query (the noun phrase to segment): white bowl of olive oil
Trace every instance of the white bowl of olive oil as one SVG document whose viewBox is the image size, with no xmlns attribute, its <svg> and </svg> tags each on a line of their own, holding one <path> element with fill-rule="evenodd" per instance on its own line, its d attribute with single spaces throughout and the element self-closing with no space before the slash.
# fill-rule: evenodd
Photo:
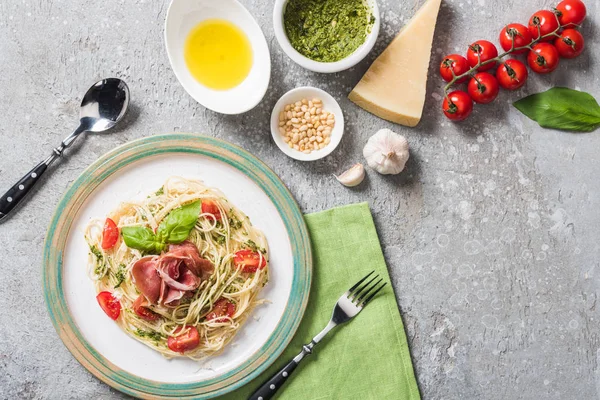
<svg viewBox="0 0 600 400">
<path fill-rule="evenodd" d="M 260 26 L 245 7 L 236 0 L 172 0 L 167 13 L 164 35 L 169 60 L 176 77 L 184 88 L 194 99 L 207 108 L 223 114 L 240 114 L 253 108 L 262 100 L 269 84 L 271 68 L 270 54 L 266 40 Z"/>
</svg>

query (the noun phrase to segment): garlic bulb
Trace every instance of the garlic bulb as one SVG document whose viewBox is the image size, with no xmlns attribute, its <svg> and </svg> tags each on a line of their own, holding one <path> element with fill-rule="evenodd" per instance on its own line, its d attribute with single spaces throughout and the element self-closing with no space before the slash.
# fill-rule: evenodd
<svg viewBox="0 0 600 400">
<path fill-rule="evenodd" d="M 349 169 L 338 176 L 335 176 L 337 180 L 345 186 L 349 187 L 353 187 L 359 185 L 364 179 L 365 175 L 365 171 L 363 166 L 361 163 L 357 163 Z"/>
<path fill-rule="evenodd" d="M 381 129 L 370 138 L 363 149 L 363 154 L 369 166 L 382 174 L 398 174 L 403 170 L 409 157 L 409 144 L 405 137 L 394 132 L 389 129 Z"/>
</svg>

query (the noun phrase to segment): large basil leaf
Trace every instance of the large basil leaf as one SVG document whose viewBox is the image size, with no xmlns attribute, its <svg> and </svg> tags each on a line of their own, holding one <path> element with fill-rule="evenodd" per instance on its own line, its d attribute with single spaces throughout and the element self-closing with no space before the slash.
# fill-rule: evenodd
<svg viewBox="0 0 600 400">
<path fill-rule="evenodd" d="M 158 228 L 157 233 L 159 240 L 162 242 L 177 244 L 182 242 L 188 238 L 189 234 L 196 222 L 200 213 L 201 203 L 200 201 L 196 201 L 176 209 L 172 210 L 161 222 Z"/>
<path fill-rule="evenodd" d="M 164 249 L 166 247 L 164 243 L 160 242 L 152 230 L 148 227 L 136 226 L 121 227 L 121 232 L 126 245 L 131 248 L 136 249 L 149 254 L 160 254 Z"/>
<path fill-rule="evenodd" d="M 561 87 L 556 87 L 541 93 L 531 95 L 517 101 L 513 104 L 517 109 L 544 128 L 550 128 L 569 131 L 584 132 L 590 132 L 600 127 L 600 107 L 597 101 L 588 93 Z"/>
</svg>

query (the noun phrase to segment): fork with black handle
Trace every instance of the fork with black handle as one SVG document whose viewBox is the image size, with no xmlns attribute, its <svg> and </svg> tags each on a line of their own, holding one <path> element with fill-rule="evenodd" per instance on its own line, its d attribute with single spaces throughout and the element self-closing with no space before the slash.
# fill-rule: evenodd
<svg viewBox="0 0 600 400">
<path fill-rule="evenodd" d="M 335 327 L 348 321 L 357 315 L 387 283 L 381 283 L 383 279 L 376 275 L 372 277 L 373 271 L 359 281 L 340 297 L 334 308 L 332 316 L 327 326 L 318 334 L 313 338 L 311 342 L 303 346 L 302 351 L 277 373 L 257 390 L 254 394 L 250 396 L 249 400 L 267 400 L 272 398 L 285 382 L 303 359 L 308 355 L 312 354 L 314 346 L 321 341 L 325 335 Z M 364 283 L 370 276 L 370 280 Z"/>
</svg>

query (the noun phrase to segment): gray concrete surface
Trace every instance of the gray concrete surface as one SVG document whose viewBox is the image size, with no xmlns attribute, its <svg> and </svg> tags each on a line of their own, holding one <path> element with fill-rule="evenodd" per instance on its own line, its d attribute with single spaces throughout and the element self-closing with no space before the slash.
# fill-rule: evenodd
<svg viewBox="0 0 600 400">
<path fill-rule="evenodd" d="M 168 4 L 166 0 L 3 0 L 0 4 L 0 188 L 7 188 L 74 128 L 80 97 L 90 84 L 103 77 L 118 76 L 129 82 L 134 106 L 122 129 L 106 136 L 89 136 L 66 155 L 17 215 L 0 226 L 0 399 L 116 399 L 125 397 L 97 380 L 76 362 L 57 337 L 47 315 L 41 289 L 41 257 L 46 228 L 62 192 L 87 165 L 112 148 L 135 138 L 173 131 L 201 132 L 237 143 L 262 159 L 282 177 L 306 213 L 363 200 L 371 204 L 408 334 L 416 373 L 424 399 L 596 399 L 600 394 L 599 341 L 600 316 L 597 305 L 599 282 L 600 171 L 600 133 L 572 134 L 542 129 L 512 109 L 511 100 L 558 85 L 583 89 L 600 98 L 599 0 L 587 0 L 588 16 L 583 30 L 588 46 L 581 58 L 563 62 L 556 72 L 547 76 L 532 76 L 525 88 L 515 93 L 502 92 L 494 104 L 478 107 L 468 122 L 455 125 L 447 122 L 440 111 L 441 82 L 436 73 L 442 53 L 461 52 L 475 39 L 495 40 L 504 23 L 525 22 L 536 9 L 556 4 L 548 0 L 445 0 L 436 31 L 424 117 L 416 128 L 399 127 L 380 120 L 351 104 L 345 97 L 369 64 L 369 59 L 350 71 L 327 76 L 302 70 L 283 54 L 274 38 L 271 21 L 272 1 L 243 1 L 262 25 L 272 53 L 273 69 L 270 90 L 258 107 L 241 116 L 223 116 L 204 109 L 186 94 L 171 71 L 163 45 L 162 30 Z M 270 139 L 268 120 L 269 112 L 281 93 L 300 85 L 315 85 L 331 92 L 340 102 L 347 120 L 346 134 L 338 150 L 324 160 L 305 164 L 286 158 Z M 362 145 L 373 132 L 387 126 L 407 136 L 412 147 L 407 171 L 396 177 L 384 177 L 370 170 L 365 184 L 349 191 L 331 177 L 362 158 Z M 413 14 L 420 0 L 380 0 L 383 27 L 371 61 Z"/>
</svg>

